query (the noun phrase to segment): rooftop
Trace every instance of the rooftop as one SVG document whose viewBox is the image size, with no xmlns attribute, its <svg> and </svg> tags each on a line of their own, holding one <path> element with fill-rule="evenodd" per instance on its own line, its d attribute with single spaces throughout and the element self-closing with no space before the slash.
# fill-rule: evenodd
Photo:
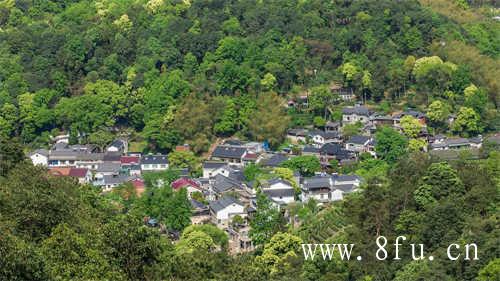
<svg viewBox="0 0 500 281">
<path fill-rule="evenodd" d="M 243 157 L 247 150 L 245 147 L 238 146 L 220 145 L 215 148 L 215 149 L 212 154 L 212 157 L 223 158 L 240 159 Z"/>
<path fill-rule="evenodd" d="M 211 201 L 209 204 L 210 208 L 214 211 L 217 212 L 224 209 L 229 206 L 233 204 L 237 204 L 241 206 L 243 206 L 237 199 L 231 196 L 225 196 L 220 199 L 215 201 Z"/>
</svg>

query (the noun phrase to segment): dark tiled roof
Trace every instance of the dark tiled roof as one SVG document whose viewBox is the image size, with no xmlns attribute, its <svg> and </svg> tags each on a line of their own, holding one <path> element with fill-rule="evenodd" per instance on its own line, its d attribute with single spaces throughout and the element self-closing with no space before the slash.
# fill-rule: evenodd
<svg viewBox="0 0 500 281">
<path fill-rule="evenodd" d="M 203 168 L 208 169 L 216 169 L 224 166 L 228 164 L 224 162 L 216 162 L 206 161 L 204 162 L 203 163 Z"/>
<path fill-rule="evenodd" d="M 233 204 L 237 204 L 243 206 L 237 199 L 231 196 L 225 196 L 220 199 L 216 201 L 213 201 L 209 203 L 210 208 L 214 211 L 217 212 L 224 209 L 229 206 Z"/>
<path fill-rule="evenodd" d="M 267 189 L 262 191 L 267 195 L 271 197 L 294 197 L 295 193 L 296 192 L 292 189 Z"/>
<path fill-rule="evenodd" d="M 353 114 L 365 116 L 369 116 L 370 114 L 370 112 L 366 107 L 362 106 L 355 106 L 353 107 L 347 107 L 343 108 L 342 113 L 345 114 L 349 115 Z"/>
<path fill-rule="evenodd" d="M 360 180 L 360 182 L 362 178 L 356 175 L 333 175 L 332 178 L 337 182 L 349 181 Z"/>
<path fill-rule="evenodd" d="M 220 174 L 215 175 L 215 181 L 213 185 L 214 192 L 221 193 L 231 190 L 232 188 L 241 189 L 243 188 L 242 183 L 239 181 L 230 178 Z"/>
<path fill-rule="evenodd" d="M 212 154 L 212 157 L 222 158 L 241 159 L 246 152 L 247 149 L 245 147 L 235 146 L 220 145 L 215 148 L 215 149 Z"/>
<path fill-rule="evenodd" d="M 418 111 L 412 110 L 408 110 L 395 115 L 395 118 L 401 118 L 407 115 L 409 115 L 413 117 L 418 119 L 423 118 L 424 118 L 427 116 L 423 113 Z"/>
<path fill-rule="evenodd" d="M 320 149 L 313 146 L 306 145 L 303 149 L 303 153 L 319 153 L 320 151 Z"/>
<path fill-rule="evenodd" d="M 122 161 L 121 160 L 121 153 L 106 153 L 105 155 L 104 153 L 103 161 L 118 162 Z"/>
<path fill-rule="evenodd" d="M 97 172 L 108 172 L 117 173 L 119 172 L 121 168 L 121 164 L 119 163 L 107 162 L 103 162 L 105 163 L 101 163 L 98 165 Z"/>
<path fill-rule="evenodd" d="M 292 185 L 291 183 L 285 180 L 277 178 L 273 179 L 271 179 L 267 181 L 268 185 L 270 186 L 276 184 L 281 183 L 285 185 L 287 185 L 291 187 Z"/>
<path fill-rule="evenodd" d="M 124 141 L 119 139 L 115 140 L 108 146 L 110 147 L 123 148 L 125 145 Z"/>
<path fill-rule="evenodd" d="M 306 189 L 325 188 L 329 188 L 331 185 L 331 177 L 329 176 L 314 176 L 316 177 L 306 178 L 303 183 L 303 187 Z"/>
<path fill-rule="evenodd" d="M 347 143 L 351 143 L 356 144 L 363 145 L 368 141 L 370 140 L 370 137 L 366 136 L 358 135 L 354 135 L 356 136 L 352 136 L 347 142 Z"/>
<path fill-rule="evenodd" d="M 165 155 L 146 155 L 141 158 L 141 164 L 168 164 L 168 157 Z"/>
<path fill-rule="evenodd" d="M 277 167 L 282 163 L 288 160 L 289 158 L 288 156 L 281 154 L 275 154 L 272 156 L 263 163 L 264 166 L 275 167 Z"/>
</svg>

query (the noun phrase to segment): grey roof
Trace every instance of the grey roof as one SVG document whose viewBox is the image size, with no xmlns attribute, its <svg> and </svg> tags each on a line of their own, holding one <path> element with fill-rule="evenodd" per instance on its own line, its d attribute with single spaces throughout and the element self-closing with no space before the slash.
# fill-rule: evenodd
<svg viewBox="0 0 500 281">
<path fill-rule="evenodd" d="M 39 154 L 47 157 L 49 155 L 49 151 L 46 149 L 37 149 L 32 152 L 28 154 L 30 155 L 30 156 L 35 154 Z"/>
<path fill-rule="evenodd" d="M 225 196 L 220 199 L 215 201 L 211 201 L 209 204 L 210 208 L 214 211 L 217 212 L 224 209 L 229 206 L 233 204 L 237 204 L 243 206 L 237 199 L 231 196 Z"/>
<path fill-rule="evenodd" d="M 119 172 L 121 168 L 121 164 L 119 163 L 107 162 L 103 162 L 105 163 L 100 163 L 96 171 L 99 172 L 110 172 L 114 173 L 114 172 L 118 173 Z"/>
<path fill-rule="evenodd" d="M 203 168 L 206 169 L 216 169 L 224 166 L 228 164 L 224 162 L 204 161 L 206 162 L 203 162 Z"/>
<path fill-rule="evenodd" d="M 435 143 L 431 144 L 431 147 L 434 148 L 453 147 L 456 146 L 463 146 L 470 145 L 471 141 L 470 143 L 469 139 L 463 138 L 449 138 L 451 139 L 447 139 L 440 143 Z"/>
<path fill-rule="evenodd" d="M 267 181 L 267 182 L 269 186 L 280 183 L 290 186 L 292 186 L 292 184 L 288 181 L 284 180 L 280 178 L 273 178 L 275 179 L 271 179 Z"/>
<path fill-rule="evenodd" d="M 263 163 L 264 166 L 275 167 L 277 167 L 282 163 L 288 160 L 289 158 L 288 156 L 281 154 L 275 154 L 272 156 Z"/>
<path fill-rule="evenodd" d="M 371 139 L 371 137 L 359 135 L 354 135 L 356 136 L 352 136 L 347 142 L 347 143 L 351 143 L 356 144 L 363 145 Z"/>
<path fill-rule="evenodd" d="M 325 188 L 325 187 L 329 188 L 331 185 L 331 177 L 329 176 L 315 176 L 313 177 L 304 179 L 303 186 L 304 189 L 308 189 Z"/>
<path fill-rule="evenodd" d="M 49 154 L 49 159 L 54 160 L 54 159 L 61 160 L 76 160 L 78 155 L 82 152 L 80 152 L 69 150 L 51 150 Z"/>
<path fill-rule="evenodd" d="M 334 188 L 342 191 L 345 193 L 349 193 L 353 191 L 358 187 L 352 184 L 343 184 L 341 185 L 335 185 Z"/>
<path fill-rule="evenodd" d="M 265 194 L 271 197 L 293 197 L 295 196 L 295 192 L 294 189 L 265 189 L 267 190 L 263 190 L 264 194 Z"/>
<path fill-rule="evenodd" d="M 243 187 L 242 183 L 239 181 L 230 178 L 220 174 L 215 175 L 215 180 L 213 186 L 214 191 L 218 193 L 222 193 L 230 190 L 233 188 L 242 189 Z"/>
<path fill-rule="evenodd" d="M 361 182 L 362 178 L 359 176 L 355 175 L 333 175 L 332 177 L 336 182 L 349 181 L 360 180 Z"/>
<path fill-rule="evenodd" d="M 395 115 L 395 118 L 401 118 L 407 115 L 409 115 L 413 117 L 418 119 L 423 118 L 424 118 L 427 116 L 423 113 L 418 111 L 412 110 L 408 110 Z"/>
<path fill-rule="evenodd" d="M 309 136 L 321 135 L 320 136 L 326 139 L 333 139 L 338 138 L 340 137 L 340 133 L 335 131 L 330 131 L 326 132 L 320 130 L 310 131 Z"/>
<path fill-rule="evenodd" d="M 304 153 L 319 153 L 320 151 L 320 149 L 313 146 L 308 145 L 304 146 L 304 147 L 302 151 Z"/>
<path fill-rule="evenodd" d="M 192 209 L 206 209 L 207 207 L 206 205 L 194 199 L 190 199 L 190 201 Z"/>
<path fill-rule="evenodd" d="M 121 158 L 121 153 L 111 153 L 107 152 L 109 153 L 105 153 L 103 157 L 103 161 L 118 162 L 120 162 Z"/>
<path fill-rule="evenodd" d="M 125 146 L 125 142 L 123 140 L 117 139 L 113 141 L 109 146 L 110 147 L 115 147 L 120 149 L 124 147 Z"/>
<path fill-rule="evenodd" d="M 353 114 L 365 116 L 369 116 L 370 114 L 370 112 L 366 107 L 362 106 L 355 106 L 353 107 L 344 107 L 342 111 L 343 114 L 347 114 L 349 115 Z"/>
<path fill-rule="evenodd" d="M 117 184 L 118 185 L 127 182 L 131 179 L 129 176 L 123 175 L 106 175 L 103 177 L 103 181 L 105 185 L 113 185 Z"/>
<path fill-rule="evenodd" d="M 77 155 L 77 159 L 83 161 L 94 161 L 103 160 L 104 158 L 104 154 L 102 153 L 81 153 Z"/>
<path fill-rule="evenodd" d="M 165 155 L 146 155 L 141 158 L 141 164 L 168 164 L 168 157 Z"/>
<path fill-rule="evenodd" d="M 241 159 L 246 152 L 248 150 L 244 147 L 238 146 L 218 145 L 215 149 L 212 154 L 212 157 L 222 158 Z"/>
</svg>

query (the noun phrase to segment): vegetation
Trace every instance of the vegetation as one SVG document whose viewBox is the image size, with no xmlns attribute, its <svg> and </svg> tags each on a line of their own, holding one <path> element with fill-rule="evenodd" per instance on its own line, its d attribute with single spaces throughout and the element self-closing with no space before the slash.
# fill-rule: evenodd
<svg viewBox="0 0 500 281">
<path fill-rule="evenodd" d="M 24 162 L 25 149 L 45 147 L 56 134 L 69 133 L 71 143 L 94 143 L 101 151 L 117 135 L 126 136 L 146 152 L 168 153 L 173 168 L 187 168 L 198 174 L 200 157 L 215 140 L 232 136 L 265 142 L 275 149 L 283 143 L 284 133 L 288 127 L 314 125 L 320 129 L 330 120 L 340 120 L 340 108 L 347 104 L 329 89 L 333 81 L 355 95 L 357 100 L 386 113 L 411 108 L 428 113 L 430 131 L 471 137 L 500 130 L 499 22 L 491 19 L 490 1 L 436 0 L 382 1 L 257 0 L 235 1 L 116 0 L 6 1 L 0 1 L 0 280 L 416 280 L 493 280 L 499 273 L 498 227 L 500 175 L 498 146 L 486 143 L 480 154 L 485 159 L 442 162 L 420 151 L 426 146 L 419 137 L 421 127 L 413 117 L 400 120 L 404 135 L 390 128 L 382 128 L 375 134 L 377 159 L 364 156 L 351 169 L 366 179 L 359 193 L 350 194 L 341 202 L 319 208 L 315 201 L 289 206 L 286 211 L 301 223 L 289 222 L 264 194 L 258 195 L 256 216 L 249 222 L 256 252 L 236 256 L 228 255 L 228 237 L 212 225 L 190 226 L 191 206 L 185 190 L 173 191 L 169 184 L 180 176 L 176 170 L 144 174 L 146 192 L 139 198 L 129 184 L 103 196 L 91 186 L 78 185 L 70 179 L 48 176 L 46 170 Z M 364 262 L 304 261 L 298 245 L 302 242 L 354 243 Z M 400 260 L 376 261 L 373 256 L 377 249 L 375 237 L 385 235 L 391 244 L 398 235 L 406 235 L 408 243 L 423 243 L 435 261 L 413 261 L 407 251 Z M 258 166 L 247 166 L 244 177 L 253 181 L 265 172 L 293 182 L 292 169 L 307 177 L 322 169 L 315 156 L 299 156 L 286 161 L 275 171 L 264 171 Z M 442 249 L 450 244 L 478 243 L 479 261 L 448 261 Z M 343 127 L 345 137 L 360 133 L 360 123 Z M 306 95 L 309 106 L 301 104 L 286 110 L 287 101 L 295 101 Z M 192 152 L 173 151 L 179 144 L 188 144 Z M 182 233 L 178 242 L 172 243 L 167 233 Z M 157 219 L 161 227 L 147 226 L 147 217 Z"/>
</svg>

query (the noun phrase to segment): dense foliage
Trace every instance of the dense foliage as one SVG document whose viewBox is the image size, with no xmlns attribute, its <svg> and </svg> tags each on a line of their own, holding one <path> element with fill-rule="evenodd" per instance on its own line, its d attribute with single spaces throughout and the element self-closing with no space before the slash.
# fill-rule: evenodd
<svg viewBox="0 0 500 281">
<path fill-rule="evenodd" d="M 430 132 L 473 136 L 499 130 L 499 24 L 474 8 L 482 1 L 393 1 L 249 0 L 241 1 L 115 0 L 11 1 L 0 1 L 0 280 L 399 280 L 493 280 L 499 275 L 499 229 L 500 155 L 493 149 L 484 151 L 485 159 L 472 161 L 460 159 L 446 164 L 420 152 L 425 145 L 417 136 L 421 126 L 412 118 L 401 119 L 404 136 L 386 127 L 375 134 L 377 159 L 364 155 L 357 164 L 342 169 L 362 175 L 366 180 L 361 192 L 350 195 L 343 201 L 321 209 L 313 202 L 289 206 L 286 211 L 302 223 L 290 223 L 261 195 L 251 234 L 258 247 L 257 252 L 233 257 L 227 254 L 228 236 L 212 226 L 189 226 L 190 206 L 185 191 L 174 192 L 169 185 L 179 175 L 174 171 L 144 175 L 147 191 L 138 199 L 131 186 L 122 186 L 103 197 L 91 186 L 81 186 L 68 179 L 49 176 L 44 169 L 25 164 L 23 146 L 39 147 L 49 144 L 50 136 L 67 131 L 73 143 L 93 143 L 102 149 L 118 134 L 129 136 L 135 149 L 168 153 L 178 144 L 188 143 L 194 152 L 174 152 L 170 154 L 173 167 L 199 169 L 198 153 L 207 151 L 215 139 L 233 136 L 266 142 L 278 148 L 289 125 L 324 127 L 327 120 L 340 120 L 340 99 L 329 91 L 329 84 L 335 80 L 354 93 L 358 99 L 384 113 L 413 107 L 427 113 Z M 391 244 L 397 235 L 406 235 L 409 243 L 423 243 L 436 261 L 412 261 L 407 250 L 400 260 L 375 261 L 376 235 L 385 235 Z M 354 243 L 363 261 L 305 261 L 298 245 L 302 242 Z M 271 172 L 294 182 L 292 168 L 307 176 L 322 169 L 316 157 L 302 156 L 287 161 Z M 480 261 L 448 261 L 443 250 L 449 243 L 473 243 L 478 243 Z M 174 245 L 166 234 L 144 223 L 144 216 L 153 216 L 170 230 L 181 231 L 180 240 Z M 294 99 L 308 92 L 310 107 L 285 110 L 286 99 Z M 263 173 L 258 166 L 249 166 L 244 172 L 248 180 L 259 180 Z M 357 135 L 361 126 L 355 124 L 342 128 L 345 136 Z"/>
<path fill-rule="evenodd" d="M 233 135 L 267 141 L 272 145 L 278 145 L 290 120 L 284 115 L 282 94 L 295 95 L 311 87 L 311 109 L 292 116 L 292 124 L 311 124 L 315 115 L 314 124 L 321 126 L 326 118 L 336 118 L 330 105 L 338 103 L 338 98 L 329 94 L 327 85 L 333 80 L 344 83 L 363 101 L 385 101 L 384 106 L 405 106 L 426 108 L 434 101 L 431 111 L 445 109 L 459 115 L 459 122 L 450 130 L 462 134 L 474 134 L 498 128 L 498 68 L 498 23 L 483 20 L 466 25 L 459 25 L 422 7 L 415 1 L 176 1 L 158 0 L 88 1 L 1 1 L 0 9 L 0 136 L 20 136 L 24 143 L 46 145 L 49 136 L 62 130 L 71 133 L 73 142 L 109 142 L 109 131 L 122 131 L 140 144 L 138 148 L 148 150 L 169 151 L 177 144 L 190 143 L 196 152 L 206 151 L 214 138 Z M 464 98 L 464 91 L 472 82 L 478 86 L 477 97 Z M 467 54 L 461 55 L 454 49 L 459 44 L 469 44 Z M 436 129 L 443 129 L 442 118 L 437 114 Z"/>
</svg>

